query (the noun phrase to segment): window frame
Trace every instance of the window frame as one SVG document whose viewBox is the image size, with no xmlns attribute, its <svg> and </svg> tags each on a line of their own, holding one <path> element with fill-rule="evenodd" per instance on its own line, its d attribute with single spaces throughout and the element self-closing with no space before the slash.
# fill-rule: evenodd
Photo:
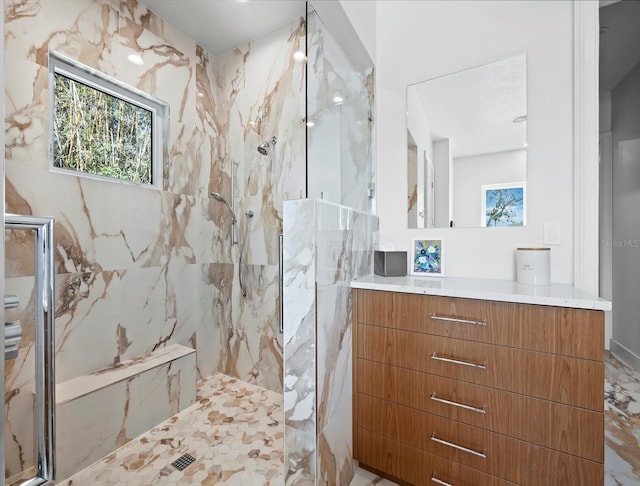
<svg viewBox="0 0 640 486">
<path fill-rule="evenodd" d="M 169 165 L 169 127 L 170 123 L 169 112 L 169 104 L 142 91 L 107 75 L 58 52 L 51 50 L 49 54 L 49 91 L 50 95 L 49 110 L 49 171 L 106 181 L 127 184 L 143 187 L 162 189 L 163 185 L 163 168 Z M 55 133 L 54 118 L 56 104 L 55 93 L 55 74 L 61 75 L 130 104 L 151 112 L 151 183 L 145 183 L 85 172 L 54 166 L 54 145 Z"/>
</svg>

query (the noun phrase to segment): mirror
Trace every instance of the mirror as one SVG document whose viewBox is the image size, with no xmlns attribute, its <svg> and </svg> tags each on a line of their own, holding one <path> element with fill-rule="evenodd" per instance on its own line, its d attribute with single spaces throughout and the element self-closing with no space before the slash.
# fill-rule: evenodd
<svg viewBox="0 0 640 486">
<path fill-rule="evenodd" d="M 407 138 L 408 228 L 506 226 L 526 226 L 526 120 L 527 116 L 526 95 L 526 54 L 411 85 L 407 89 Z"/>
</svg>

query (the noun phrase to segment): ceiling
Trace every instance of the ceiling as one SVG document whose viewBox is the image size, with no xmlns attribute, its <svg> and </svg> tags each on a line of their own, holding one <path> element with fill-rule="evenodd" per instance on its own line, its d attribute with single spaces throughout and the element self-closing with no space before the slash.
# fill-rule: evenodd
<svg viewBox="0 0 640 486">
<path fill-rule="evenodd" d="M 601 4 L 600 13 L 600 66 L 599 70 L 600 86 L 600 92 L 609 92 L 619 83 L 630 70 L 640 62 L 640 7 L 640 1 L 632 1 L 627 0 L 613 3 Z"/>
<path fill-rule="evenodd" d="M 184 33 L 207 51 L 216 56 L 223 54 L 248 41 L 270 33 L 294 19 L 305 15 L 306 5 L 304 0 L 142 0 L 138 1 Z"/>
<path fill-rule="evenodd" d="M 452 156 L 461 157 L 521 149 L 526 146 L 526 122 L 514 123 L 513 119 L 527 115 L 526 92 L 526 55 L 517 56 L 413 85 L 408 89 L 415 89 L 434 140 L 450 139 Z"/>
</svg>

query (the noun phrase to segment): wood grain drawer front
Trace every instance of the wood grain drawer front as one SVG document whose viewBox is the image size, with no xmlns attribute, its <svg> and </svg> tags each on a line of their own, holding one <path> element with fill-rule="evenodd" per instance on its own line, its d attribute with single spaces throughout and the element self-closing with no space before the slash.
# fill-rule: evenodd
<svg viewBox="0 0 640 486">
<path fill-rule="evenodd" d="M 467 341 L 373 326 L 358 324 L 357 329 L 357 357 L 447 377 L 535 397 L 546 399 L 603 412 L 604 363 L 599 362 Z"/>
<path fill-rule="evenodd" d="M 401 404 L 406 406 L 550 448 L 599 462 L 604 462 L 604 414 L 602 413 L 540 399 L 532 398 L 517 394 L 375 362 L 359 359 L 357 363 L 358 388 L 357 392 Z"/>
<path fill-rule="evenodd" d="M 358 440 L 363 446 L 358 457 L 360 464 L 388 474 L 392 479 L 401 480 L 417 486 L 436 486 L 440 485 L 463 486 L 513 486 L 513 483 L 448 460 L 402 443 L 387 438 L 363 429 L 358 429 Z"/>
<path fill-rule="evenodd" d="M 457 298 L 365 290 L 358 290 L 358 322 L 487 343 L 502 345 L 594 360 L 604 360 L 604 313 L 600 311 Z"/>
<path fill-rule="evenodd" d="M 515 483 L 540 486 L 577 484 L 582 485 L 592 484 L 593 478 L 600 477 L 599 485 L 603 484 L 602 464 L 487 431 L 482 429 L 361 394 L 358 401 L 359 428 L 378 433 L 388 438 Z"/>
</svg>

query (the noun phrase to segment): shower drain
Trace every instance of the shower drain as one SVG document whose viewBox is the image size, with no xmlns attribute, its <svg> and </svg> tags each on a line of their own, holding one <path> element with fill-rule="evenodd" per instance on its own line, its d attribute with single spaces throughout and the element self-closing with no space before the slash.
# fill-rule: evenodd
<svg viewBox="0 0 640 486">
<path fill-rule="evenodd" d="M 186 453 L 170 464 L 180 471 L 182 471 L 196 460 L 195 459 L 194 457 L 187 453 Z"/>
</svg>

